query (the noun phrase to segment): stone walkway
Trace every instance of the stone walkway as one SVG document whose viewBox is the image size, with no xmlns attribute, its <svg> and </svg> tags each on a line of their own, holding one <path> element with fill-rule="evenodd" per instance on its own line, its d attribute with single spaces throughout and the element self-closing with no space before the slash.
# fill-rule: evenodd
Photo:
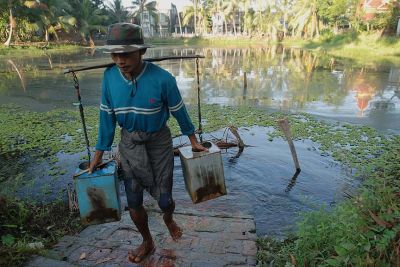
<svg viewBox="0 0 400 267">
<path fill-rule="evenodd" d="M 131 263 L 127 258 L 128 251 L 141 243 L 141 238 L 130 218 L 128 212 L 123 213 L 121 221 L 98 225 L 93 225 L 86 228 L 77 236 L 65 236 L 60 241 L 45 257 L 37 256 L 26 265 L 32 267 L 44 267 L 99 266 L 188 266 L 192 267 L 245 266 L 255 266 L 257 249 L 255 242 L 256 237 L 255 230 L 255 225 L 253 217 L 245 215 L 233 215 L 190 210 L 177 210 L 174 217 L 184 232 L 182 239 L 175 243 L 169 235 L 168 231 L 162 220 L 162 215 L 157 209 L 148 210 L 149 216 L 149 226 L 157 247 L 156 251 L 139 265 Z"/>
</svg>

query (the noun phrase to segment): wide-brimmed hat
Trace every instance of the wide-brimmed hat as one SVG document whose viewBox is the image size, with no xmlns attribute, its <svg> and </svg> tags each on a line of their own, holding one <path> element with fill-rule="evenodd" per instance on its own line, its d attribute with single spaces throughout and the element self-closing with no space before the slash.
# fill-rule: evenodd
<svg viewBox="0 0 400 267">
<path fill-rule="evenodd" d="M 126 53 L 153 47 L 152 45 L 144 43 L 142 28 L 138 25 L 130 23 L 117 23 L 109 26 L 108 29 L 106 45 L 97 48 L 103 50 L 104 53 Z"/>
</svg>

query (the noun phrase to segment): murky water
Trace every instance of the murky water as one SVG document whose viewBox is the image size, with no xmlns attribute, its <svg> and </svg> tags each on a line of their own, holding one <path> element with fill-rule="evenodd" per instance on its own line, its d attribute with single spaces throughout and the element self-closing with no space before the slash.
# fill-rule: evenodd
<svg viewBox="0 0 400 267">
<path fill-rule="evenodd" d="M 148 57 L 200 54 L 207 57 L 199 62 L 202 99 L 205 103 L 215 103 L 227 105 L 250 105 L 288 111 L 302 111 L 324 117 L 355 123 L 367 124 L 382 130 L 400 130 L 400 59 L 398 65 L 378 64 L 359 65 L 353 61 L 345 61 L 326 56 L 320 56 L 296 49 L 277 46 L 273 47 L 232 48 L 178 48 L 150 49 L 146 55 Z M 56 108 L 72 107 L 72 103 L 76 101 L 71 75 L 63 75 L 64 68 L 101 64 L 110 62 L 109 55 L 89 51 L 67 55 L 45 56 L 37 58 L 12 58 L 0 59 L 0 103 L 15 103 L 40 111 Z M 194 104 L 196 100 L 195 60 L 173 60 L 158 63 L 175 75 L 179 86 L 187 104 Z M 102 69 L 78 73 L 84 105 L 98 105 L 99 100 Z M 246 75 L 247 87 L 243 86 Z"/>
<path fill-rule="evenodd" d="M 384 64 L 360 66 L 354 63 L 328 57 L 322 57 L 299 50 L 280 47 L 253 47 L 228 49 L 214 48 L 170 48 L 149 50 L 147 57 L 199 54 L 206 55 L 205 59 L 200 60 L 200 82 L 203 102 L 237 106 L 248 105 L 269 109 L 298 112 L 302 111 L 330 119 L 370 125 L 378 129 L 398 132 L 400 128 L 400 66 Z M 223 153 L 223 157 L 228 195 L 221 198 L 196 205 L 196 209 L 249 213 L 255 216 L 258 234 L 270 234 L 280 236 L 293 228 L 298 212 L 310 210 L 324 204 L 329 206 L 342 198 L 343 192 L 351 190 L 355 185 L 353 178 L 342 170 L 339 164 L 328 157 L 323 157 L 316 149 L 317 145 L 307 141 L 295 143 L 302 169 L 297 179 L 293 179 L 294 169 L 288 145 L 282 139 L 270 143 L 265 136 L 268 129 L 259 127 L 241 128 L 240 133 L 246 144 L 250 145 L 238 159 L 230 160 L 236 152 L 234 148 Z M 42 111 L 58 108 L 74 108 L 72 104 L 76 99 L 71 76 L 62 74 L 63 68 L 109 63 L 108 56 L 96 52 L 29 58 L 14 58 L 0 59 L 0 104 L 14 103 L 33 110 Z M 186 104 L 197 104 L 195 60 L 177 60 L 158 63 L 175 75 Z M 42 177 L 33 183 L 34 188 L 43 188 L 37 192 L 30 192 L 39 197 L 56 192 L 55 188 L 65 188 L 71 177 L 79 159 L 79 155 L 60 155 L 61 160 L 59 164 L 68 169 L 67 174 L 54 178 Z M 99 102 L 102 69 L 79 73 L 83 103 L 87 106 L 92 105 L 97 106 Z M 176 161 L 174 194 L 178 206 L 192 206 L 191 201 L 185 191 L 180 163 L 178 157 Z M 39 178 L 41 172 L 38 168 L 28 171 Z"/>
</svg>

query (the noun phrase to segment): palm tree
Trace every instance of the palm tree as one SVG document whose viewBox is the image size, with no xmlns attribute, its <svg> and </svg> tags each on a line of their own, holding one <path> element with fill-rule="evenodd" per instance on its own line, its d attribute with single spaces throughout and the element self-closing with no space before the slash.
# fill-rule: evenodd
<svg viewBox="0 0 400 267">
<path fill-rule="evenodd" d="M 91 48 L 95 46 L 94 42 L 93 37 L 94 32 L 99 31 L 105 32 L 104 22 L 107 20 L 107 16 L 102 14 L 103 11 L 100 9 L 95 7 L 93 3 L 89 0 L 74 0 L 73 4 L 73 8 L 74 12 L 73 15 L 77 21 L 76 25 L 77 29 L 81 35 L 82 41 L 85 45 L 87 43 L 86 38 L 87 34 L 89 37 L 89 44 Z"/>
<path fill-rule="evenodd" d="M 4 45 L 8 47 L 9 46 L 10 46 L 12 36 L 13 32 L 13 28 L 15 27 L 15 20 L 13 16 L 13 9 L 12 0 L 10 0 L 7 2 L 7 6 L 9 11 L 9 23 L 10 29 L 8 33 L 8 37 Z"/>
<path fill-rule="evenodd" d="M 128 12 L 124 6 L 122 4 L 122 0 L 114 0 L 114 1 L 110 3 L 107 7 L 108 13 L 109 11 L 110 18 L 112 18 L 118 22 L 120 22 L 119 23 L 127 20 Z"/>
<path fill-rule="evenodd" d="M 209 8 L 209 6 L 205 5 L 206 6 L 201 6 L 201 8 L 196 11 L 194 6 L 189 6 L 184 9 L 183 13 L 183 17 L 182 24 L 185 25 L 189 25 L 189 24 L 193 18 L 193 21 L 197 16 L 197 24 L 195 24 L 195 28 L 194 31 L 196 36 L 199 33 L 206 33 L 208 28 L 209 28 L 209 23 L 208 18 L 210 13 Z"/>
<path fill-rule="evenodd" d="M 224 13 L 226 18 L 230 19 L 232 21 L 232 25 L 235 36 L 236 34 L 236 22 L 235 18 L 239 7 L 239 0 L 225 0 L 222 7 L 223 9 L 223 13 Z"/>
<path fill-rule="evenodd" d="M 294 17 L 292 21 L 293 31 L 297 31 L 297 36 L 300 37 L 304 33 L 305 35 L 310 37 L 319 36 L 318 18 L 317 9 L 317 0 L 299 0 L 295 2 L 294 9 Z"/>
<path fill-rule="evenodd" d="M 25 1 L 24 5 L 30 9 L 32 9 L 33 15 L 37 18 L 35 23 L 37 24 L 39 28 L 43 29 L 45 36 L 45 40 L 47 44 L 49 41 L 49 34 L 54 34 L 58 40 L 58 36 L 56 32 L 57 29 L 67 29 L 72 27 L 76 25 L 76 19 L 70 16 L 69 12 L 71 12 L 71 7 L 68 2 L 64 1 L 50 0 L 42 0 L 41 2 L 31 1 Z"/>
<path fill-rule="evenodd" d="M 150 24 L 151 22 L 150 16 L 151 17 L 156 21 L 157 21 L 158 14 L 157 16 L 157 10 L 156 5 L 157 7 L 157 3 L 156 1 L 152 1 L 148 2 L 147 0 L 133 0 L 132 3 L 135 8 L 135 12 L 134 10 L 133 15 L 135 17 L 140 17 L 140 26 L 149 33 L 151 32 L 150 25 L 152 24 L 144 25 L 143 24 L 143 20 L 144 16 L 143 15 L 145 11 L 148 12 L 149 16 Z"/>
<path fill-rule="evenodd" d="M 28 2 L 29 1 L 15 0 L 2 0 L 4 1 L 0 1 L 0 10 L 1 10 L 0 14 L 3 16 L 7 17 L 8 13 L 9 29 L 7 34 L 8 36 L 6 41 L 4 44 L 6 47 L 10 46 L 13 34 L 17 27 L 16 12 L 21 9 L 23 8 L 23 6 L 24 2 Z"/>
</svg>

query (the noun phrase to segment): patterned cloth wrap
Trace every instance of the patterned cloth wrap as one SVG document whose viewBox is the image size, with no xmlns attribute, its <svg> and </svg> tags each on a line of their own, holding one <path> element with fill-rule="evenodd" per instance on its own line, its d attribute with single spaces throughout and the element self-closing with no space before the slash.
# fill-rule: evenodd
<svg viewBox="0 0 400 267">
<path fill-rule="evenodd" d="M 121 140 L 119 144 L 119 150 L 121 158 L 121 163 L 125 184 L 129 184 L 128 193 L 138 194 L 142 194 L 145 188 L 155 199 L 159 200 L 161 194 L 166 194 L 171 195 L 172 190 L 174 161 L 173 154 L 173 147 L 170 129 L 165 127 L 158 132 L 150 133 L 136 131 L 130 132 L 123 128 L 121 131 Z M 128 203 L 129 197 L 127 191 Z"/>
</svg>

